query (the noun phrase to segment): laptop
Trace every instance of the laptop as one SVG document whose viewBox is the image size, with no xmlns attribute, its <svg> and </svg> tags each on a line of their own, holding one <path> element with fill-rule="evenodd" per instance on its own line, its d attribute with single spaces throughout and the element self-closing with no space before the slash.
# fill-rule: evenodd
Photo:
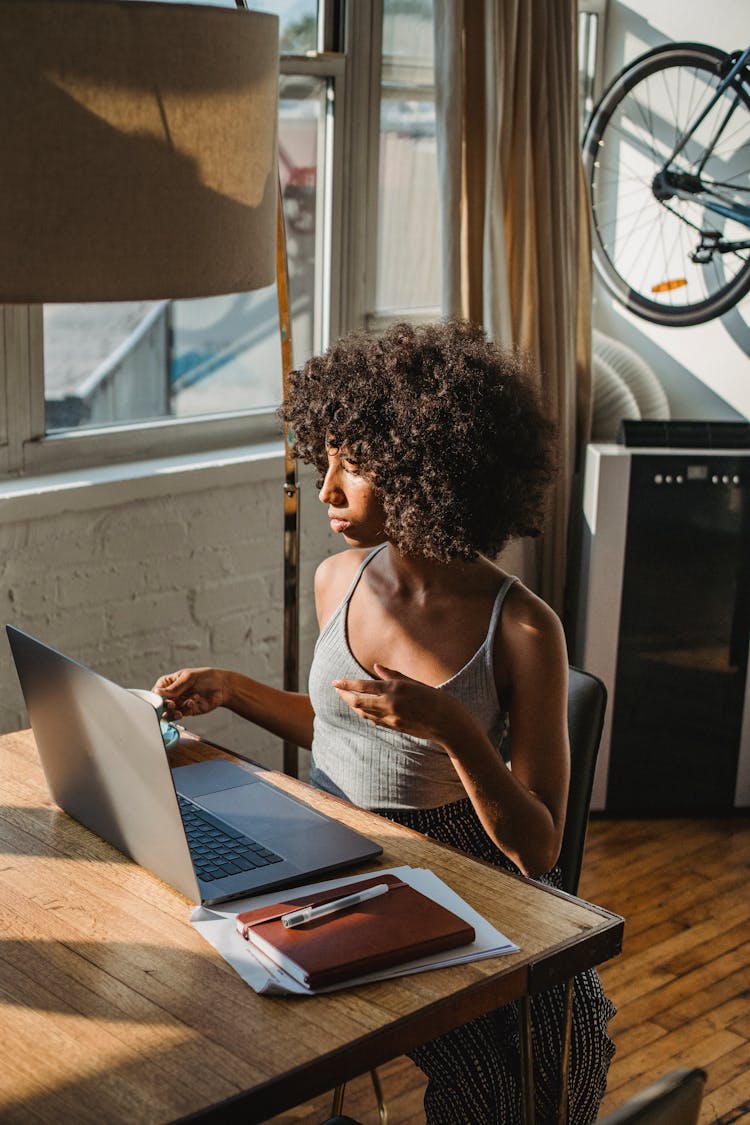
<svg viewBox="0 0 750 1125">
<path fill-rule="evenodd" d="M 282 792 L 263 779 L 263 768 L 216 759 L 170 769 L 158 712 L 149 700 L 112 682 L 9 624 L 7 633 L 50 794 L 61 809 L 192 900 L 207 905 L 294 884 L 380 855 L 380 845 Z"/>
</svg>

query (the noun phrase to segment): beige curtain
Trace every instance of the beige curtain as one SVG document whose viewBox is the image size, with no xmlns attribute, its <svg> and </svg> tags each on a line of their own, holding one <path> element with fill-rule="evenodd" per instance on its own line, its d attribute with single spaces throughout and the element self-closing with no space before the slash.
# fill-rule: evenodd
<svg viewBox="0 0 750 1125">
<path fill-rule="evenodd" d="M 577 0 L 435 0 L 436 89 L 443 245 L 443 314 L 460 315 L 481 323 L 494 339 L 530 351 L 539 371 L 546 406 L 559 425 L 561 471 L 542 538 L 513 545 L 502 561 L 563 613 L 567 531 L 572 481 L 578 452 L 588 435 L 590 412 L 590 316 L 591 284 L 588 218 L 578 151 Z"/>
</svg>

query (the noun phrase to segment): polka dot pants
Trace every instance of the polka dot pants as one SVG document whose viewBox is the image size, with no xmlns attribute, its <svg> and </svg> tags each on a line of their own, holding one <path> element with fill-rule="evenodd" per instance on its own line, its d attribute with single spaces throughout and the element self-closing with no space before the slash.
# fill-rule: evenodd
<svg viewBox="0 0 750 1125">
<path fill-rule="evenodd" d="M 514 1125 L 521 1120 L 520 1060 L 517 1005 L 510 1004 L 439 1037 L 415 1050 L 410 1056 L 428 1078 L 425 1100 L 427 1125 Z M 616 1009 L 604 994 L 596 970 L 588 970 L 574 978 L 571 1059 L 569 1083 L 569 1120 L 572 1125 L 588 1125 L 595 1120 L 606 1086 L 607 1071 L 615 1049 L 606 1028 Z M 564 1018 L 564 985 L 531 998 L 536 1125 L 554 1125 L 557 1121 Z M 454 804 L 426 810 L 377 810 L 380 814 L 506 870 L 517 872 L 516 866 L 491 842 L 468 799 Z M 560 887 L 560 875 L 556 869 L 538 881 Z"/>
</svg>

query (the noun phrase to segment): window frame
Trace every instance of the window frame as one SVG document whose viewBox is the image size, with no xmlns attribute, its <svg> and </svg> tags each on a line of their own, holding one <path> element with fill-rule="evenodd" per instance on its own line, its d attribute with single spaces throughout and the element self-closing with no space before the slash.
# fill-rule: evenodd
<svg viewBox="0 0 750 1125">
<path fill-rule="evenodd" d="M 345 7 L 341 44 L 347 63 L 343 86 L 344 103 L 338 112 L 339 142 L 334 151 L 333 187 L 341 202 L 337 223 L 333 225 L 332 262 L 334 283 L 331 287 L 331 339 L 348 330 L 366 328 L 368 311 L 374 303 L 376 250 L 379 105 L 378 98 L 382 17 L 382 0 L 354 0 Z"/>
<path fill-rule="evenodd" d="M 608 0 L 578 0 L 578 10 L 579 30 L 584 24 L 586 41 L 584 45 L 594 57 L 587 60 L 586 79 L 590 82 L 589 96 L 591 100 L 591 108 L 595 106 L 603 91 L 604 53 L 605 49 Z M 587 105 L 581 104 L 581 132 L 585 129 L 588 119 Z M 581 78 L 580 63 L 581 45 L 579 42 L 579 82 Z"/>
</svg>

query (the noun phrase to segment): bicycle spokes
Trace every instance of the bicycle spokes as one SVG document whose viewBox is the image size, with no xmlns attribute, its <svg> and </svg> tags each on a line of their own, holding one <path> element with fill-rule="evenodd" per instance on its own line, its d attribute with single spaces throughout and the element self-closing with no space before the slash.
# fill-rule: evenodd
<svg viewBox="0 0 750 1125">
<path fill-rule="evenodd" d="M 700 323 L 729 307 L 750 288 L 750 206 L 750 90 L 735 76 L 730 84 L 721 85 L 731 67 L 726 55 L 716 49 L 687 44 L 675 44 L 655 49 L 635 62 L 609 87 L 592 116 L 583 145 L 592 208 L 595 260 L 599 274 L 616 296 L 641 316 L 666 324 Z"/>
</svg>

